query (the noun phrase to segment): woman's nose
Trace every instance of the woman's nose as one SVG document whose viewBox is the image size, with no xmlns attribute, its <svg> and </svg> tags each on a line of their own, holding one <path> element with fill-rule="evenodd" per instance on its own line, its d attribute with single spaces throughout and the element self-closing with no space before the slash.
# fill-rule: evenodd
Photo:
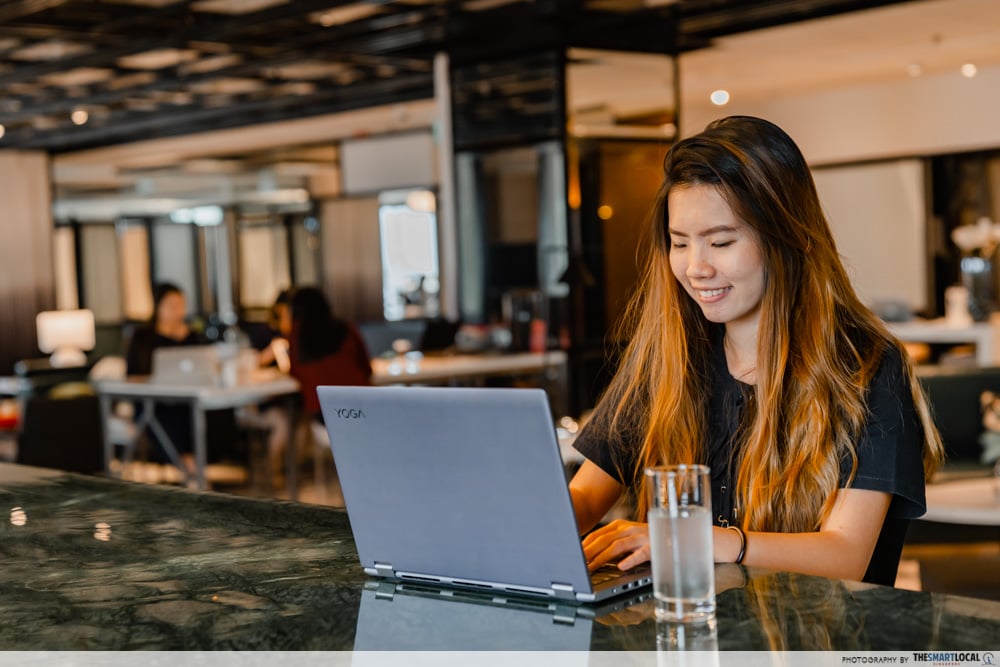
<svg viewBox="0 0 1000 667">
<path fill-rule="evenodd" d="M 714 276 L 714 268 L 708 260 L 703 252 L 696 250 L 692 250 L 689 254 L 689 262 L 687 268 L 686 275 L 690 278 L 707 278 Z"/>
</svg>

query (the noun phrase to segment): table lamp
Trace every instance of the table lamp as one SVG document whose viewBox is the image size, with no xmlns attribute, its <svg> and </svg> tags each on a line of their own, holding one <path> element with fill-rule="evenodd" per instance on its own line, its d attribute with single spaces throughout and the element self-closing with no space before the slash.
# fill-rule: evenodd
<svg viewBox="0 0 1000 667">
<path fill-rule="evenodd" d="M 50 362 L 52 366 L 62 368 L 86 365 L 86 357 L 84 350 L 94 349 L 95 343 L 95 324 L 92 310 L 74 310 L 47 311 L 36 314 L 36 327 L 38 346 L 43 353 L 51 353 Z"/>
</svg>

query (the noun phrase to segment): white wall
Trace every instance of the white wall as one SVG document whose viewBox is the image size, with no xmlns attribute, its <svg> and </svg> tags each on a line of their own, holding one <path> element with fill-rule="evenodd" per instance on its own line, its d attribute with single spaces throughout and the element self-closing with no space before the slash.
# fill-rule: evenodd
<svg viewBox="0 0 1000 667">
<path fill-rule="evenodd" d="M 827 215 L 844 264 L 861 299 L 868 304 L 891 300 L 904 301 L 917 311 L 927 306 L 926 219 L 927 215 L 924 182 L 924 164 L 918 159 L 814 169 L 814 177 L 823 207 Z"/>
<path fill-rule="evenodd" d="M 982 67 L 974 78 L 967 79 L 957 72 L 844 88 L 818 93 L 748 102 L 734 100 L 724 107 L 716 107 L 698 100 L 682 100 L 681 119 L 684 136 L 698 132 L 711 120 L 725 115 L 744 114 L 759 116 L 775 122 L 788 132 L 799 145 L 811 165 L 884 158 L 920 156 L 1000 147 L 1000 67 Z"/>
</svg>

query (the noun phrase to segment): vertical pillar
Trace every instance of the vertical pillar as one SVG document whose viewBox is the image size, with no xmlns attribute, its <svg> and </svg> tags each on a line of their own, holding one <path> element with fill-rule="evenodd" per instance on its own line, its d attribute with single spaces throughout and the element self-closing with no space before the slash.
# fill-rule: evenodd
<svg viewBox="0 0 1000 667">
<path fill-rule="evenodd" d="M 51 208 L 51 188 L 48 156 L 41 152 L 8 150 L 0 152 L 0 182 L 3 193 L 3 212 L 0 216 L 0 330 L 0 374 L 10 374 L 15 360 L 37 356 L 34 318 L 37 312 L 54 308 L 53 233 L 54 229 Z"/>
<path fill-rule="evenodd" d="M 457 211 L 452 123 L 451 95 L 449 69 L 449 59 L 446 53 L 438 53 L 434 61 L 434 87 L 436 107 L 435 140 L 439 182 L 437 215 L 438 223 L 439 270 L 441 290 L 440 297 L 441 313 L 446 319 L 455 320 L 460 317 L 459 300 L 459 289 Z"/>
</svg>

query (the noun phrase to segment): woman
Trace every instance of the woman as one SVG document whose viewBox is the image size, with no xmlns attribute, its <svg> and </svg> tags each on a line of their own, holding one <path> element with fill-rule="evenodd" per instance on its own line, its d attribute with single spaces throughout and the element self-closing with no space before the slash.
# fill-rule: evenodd
<svg viewBox="0 0 1000 667">
<path fill-rule="evenodd" d="M 299 382 L 306 416 L 322 422 L 322 415 L 316 390 L 319 385 L 369 385 L 372 372 L 370 359 L 364 343 L 356 329 L 348 323 L 333 316 L 330 306 L 322 292 L 316 287 L 301 287 L 292 294 L 290 312 L 282 318 L 281 330 L 289 341 L 290 372 Z"/>
<path fill-rule="evenodd" d="M 130 341 L 126 357 L 127 375 L 149 375 L 152 370 L 152 359 L 154 350 L 163 347 L 201 344 L 201 340 L 189 327 L 186 321 L 187 310 L 185 297 L 180 288 L 171 283 L 158 283 L 153 290 L 153 315 L 147 326 L 136 330 Z"/>
<path fill-rule="evenodd" d="M 203 344 L 201 338 L 190 329 L 186 321 L 187 311 L 185 295 L 178 286 L 166 282 L 155 285 L 153 291 L 153 315 L 147 326 L 136 330 L 130 340 L 126 356 L 127 375 L 150 375 L 152 371 L 152 361 L 154 350 L 160 348 Z M 156 419 L 163 427 L 172 443 L 180 455 L 186 472 L 191 476 L 195 471 L 190 407 L 182 405 L 158 405 L 155 410 Z M 135 418 L 140 419 L 142 411 L 141 405 L 137 405 Z M 149 436 L 162 447 L 155 435 L 150 431 Z"/>
<path fill-rule="evenodd" d="M 754 117 L 730 117 L 713 122 L 703 133 L 679 142 L 668 153 L 652 219 L 652 243 L 641 290 L 632 306 L 634 332 L 618 372 L 576 444 L 587 459 L 569 485 L 582 534 L 591 529 L 628 488 L 637 491 L 638 522 L 618 520 L 589 534 L 583 547 L 591 569 L 616 560 L 623 570 L 649 559 L 644 467 L 659 464 L 706 462 L 712 470 L 715 560 L 892 585 L 907 522 L 925 512 L 924 483 L 942 459 L 942 445 L 906 356 L 880 320 L 859 301 L 843 268 L 806 162 L 794 142 L 778 126 Z"/>
</svg>

